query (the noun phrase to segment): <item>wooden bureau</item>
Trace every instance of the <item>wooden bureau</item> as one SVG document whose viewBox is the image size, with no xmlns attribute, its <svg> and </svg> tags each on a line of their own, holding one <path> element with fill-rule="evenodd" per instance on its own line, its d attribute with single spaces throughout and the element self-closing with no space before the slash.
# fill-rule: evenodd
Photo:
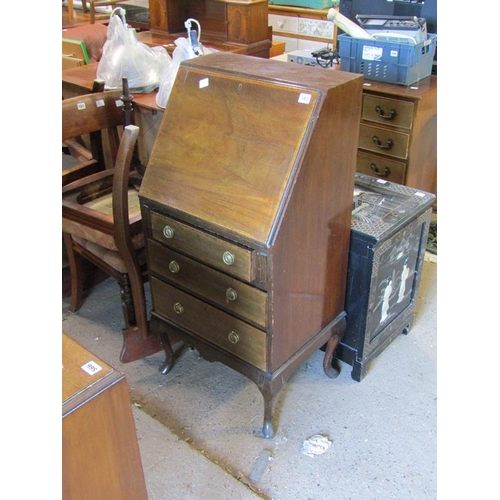
<svg viewBox="0 0 500 500">
<path fill-rule="evenodd" d="M 159 331 L 169 352 L 164 372 L 170 371 L 174 362 L 168 338 L 180 338 L 192 345 L 207 359 L 221 362 L 255 381 L 264 398 L 263 436 L 273 437 L 272 405 L 283 384 L 312 353 L 328 342 L 324 363 L 325 374 L 334 377 L 337 373 L 332 367 L 333 351 L 346 328 L 344 307 L 354 175 L 362 92 L 362 76 L 295 65 L 247 56 L 220 52 L 182 63 L 156 139 L 140 192 L 146 236 L 153 308 L 151 326 Z"/>
<path fill-rule="evenodd" d="M 363 89 L 363 105 L 360 125 L 359 148 L 357 162 L 357 171 L 361 173 L 435 194 L 437 190 L 436 182 L 437 178 L 437 77 L 431 76 L 409 87 L 366 80 Z"/>
</svg>

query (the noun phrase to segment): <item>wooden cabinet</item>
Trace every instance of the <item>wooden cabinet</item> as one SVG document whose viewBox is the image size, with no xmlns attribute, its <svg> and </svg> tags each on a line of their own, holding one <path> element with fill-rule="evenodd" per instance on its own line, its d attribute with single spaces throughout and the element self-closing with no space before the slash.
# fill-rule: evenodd
<svg viewBox="0 0 500 500">
<path fill-rule="evenodd" d="M 62 481 L 63 500 L 100 499 L 147 500 L 147 493 L 130 400 L 128 386 L 124 375 L 102 361 L 63 334 L 62 339 Z"/>
<path fill-rule="evenodd" d="M 145 43 L 154 43 L 154 35 L 163 35 L 186 36 L 185 21 L 190 18 L 194 18 L 201 24 L 201 42 L 207 46 L 224 47 L 220 50 L 233 50 L 243 53 L 268 58 L 271 45 L 271 41 L 268 34 L 268 5 L 267 0 L 187 0 L 181 2 L 177 0 L 149 0 L 150 26 L 151 39 L 141 38 Z"/>
<path fill-rule="evenodd" d="M 269 24 L 272 28 L 273 32 L 273 41 L 281 42 L 285 42 L 285 52 L 290 52 L 305 49 L 318 49 L 325 48 L 329 43 L 331 47 L 335 48 L 336 44 L 337 30 L 333 22 L 327 19 L 328 9 L 317 9 L 293 7 L 273 5 L 269 5 Z"/>
<path fill-rule="evenodd" d="M 363 89 L 363 103 L 360 127 L 359 146 L 357 162 L 357 171 L 361 173 L 435 194 L 437 189 L 436 183 L 437 175 L 437 77 L 431 75 L 413 86 L 407 87 L 379 82 L 365 81 Z"/>
<path fill-rule="evenodd" d="M 272 409 L 276 394 L 298 367 L 326 341 L 329 345 L 324 364 L 327 375 L 335 376 L 331 363 L 333 350 L 346 327 L 344 305 L 353 185 L 363 78 L 358 75 L 227 53 L 216 53 L 182 63 L 154 145 L 140 192 L 146 235 L 153 307 L 151 323 L 168 345 L 169 334 L 193 344 L 206 359 L 222 362 L 253 380 L 264 396 L 264 437 L 273 436 Z"/>
<path fill-rule="evenodd" d="M 351 377 L 360 382 L 366 374 L 372 361 L 399 335 L 408 333 L 413 323 L 426 247 L 433 202 L 435 198 L 433 194 L 357 173 L 355 185 L 346 301 L 347 329 L 334 356 L 352 366 Z"/>
</svg>

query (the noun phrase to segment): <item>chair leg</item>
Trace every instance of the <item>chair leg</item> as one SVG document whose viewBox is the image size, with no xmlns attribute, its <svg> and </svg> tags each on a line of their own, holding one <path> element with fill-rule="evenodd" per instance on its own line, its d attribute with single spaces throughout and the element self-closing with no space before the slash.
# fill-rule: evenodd
<svg viewBox="0 0 500 500">
<path fill-rule="evenodd" d="M 120 357 L 120 361 L 123 363 L 134 361 L 156 353 L 163 349 L 158 332 L 152 332 L 150 328 L 147 313 L 146 302 L 142 274 L 136 256 L 131 252 L 124 252 L 123 255 L 128 271 L 128 278 L 130 285 L 130 292 L 135 313 L 134 317 L 136 322 L 135 326 L 123 330 L 124 342 Z"/>
<path fill-rule="evenodd" d="M 70 311 L 75 312 L 81 308 L 83 301 L 83 260 L 74 250 L 72 239 L 70 234 L 66 233 L 63 233 L 63 237 L 66 249 L 70 269 L 71 291 L 71 297 L 69 309 Z"/>
<path fill-rule="evenodd" d="M 120 288 L 121 302 L 123 315 L 125 323 L 125 328 L 128 328 L 136 326 L 136 316 L 133 296 L 128 275 L 123 275 L 121 279 L 118 282 Z"/>
<path fill-rule="evenodd" d="M 120 355 L 120 362 L 125 363 L 135 361 L 160 352 L 163 348 L 162 344 L 158 335 L 153 333 L 149 333 L 148 337 L 144 337 L 144 333 L 137 326 L 122 330 L 124 341 Z"/>
</svg>

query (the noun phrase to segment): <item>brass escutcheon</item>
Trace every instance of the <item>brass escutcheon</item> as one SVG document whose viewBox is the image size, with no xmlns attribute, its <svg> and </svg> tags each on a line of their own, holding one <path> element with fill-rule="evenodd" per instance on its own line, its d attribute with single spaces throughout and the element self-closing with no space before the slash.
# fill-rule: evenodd
<svg viewBox="0 0 500 500">
<path fill-rule="evenodd" d="M 169 266 L 169 270 L 173 273 L 177 273 L 180 271 L 180 267 L 178 263 L 174 260 L 170 262 L 168 268 Z"/>
<path fill-rule="evenodd" d="M 182 314 L 184 310 L 183 306 L 178 302 L 173 305 L 174 312 L 178 314 Z"/>
<path fill-rule="evenodd" d="M 168 225 L 163 228 L 163 234 L 166 238 L 170 239 L 173 238 L 174 234 L 174 229 Z"/>
<path fill-rule="evenodd" d="M 227 251 L 223 253 L 223 258 L 222 256 L 223 262 L 227 265 L 233 265 L 235 260 L 235 258 L 233 254 L 231 252 Z"/>
<path fill-rule="evenodd" d="M 226 291 L 226 296 L 229 301 L 234 301 L 237 299 L 238 295 L 236 291 L 233 288 L 229 287 Z"/>
<path fill-rule="evenodd" d="M 236 344 L 238 341 L 239 343 L 239 337 L 237 333 L 233 331 L 230 331 L 228 335 L 228 339 L 231 343 Z"/>
</svg>

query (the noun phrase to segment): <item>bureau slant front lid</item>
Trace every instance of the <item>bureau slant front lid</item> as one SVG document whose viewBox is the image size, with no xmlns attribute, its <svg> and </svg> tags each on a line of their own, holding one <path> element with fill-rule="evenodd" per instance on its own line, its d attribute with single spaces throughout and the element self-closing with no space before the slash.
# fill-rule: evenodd
<svg viewBox="0 0 500 500">
<path fill-rule="evenodd" d="M 280 62 L 229 53 L 215 53 L 181 63 L 152 152 L 140 192 L 141 196 L 186 215 L 194 222 L 199 221 L 218 232 L 238 235 L 263 244 L 268 243 L 279 220 L 308 142 L 326 89 L 335 84 L 336 75 L 327 76 L 321 73 L 308 75 L 312 68 L 286 69 L 289 65 Z M 287 71 L 291 72 L 289 78 L 276 78 L 281 73 L 285 76 Z"/>
</svg>

